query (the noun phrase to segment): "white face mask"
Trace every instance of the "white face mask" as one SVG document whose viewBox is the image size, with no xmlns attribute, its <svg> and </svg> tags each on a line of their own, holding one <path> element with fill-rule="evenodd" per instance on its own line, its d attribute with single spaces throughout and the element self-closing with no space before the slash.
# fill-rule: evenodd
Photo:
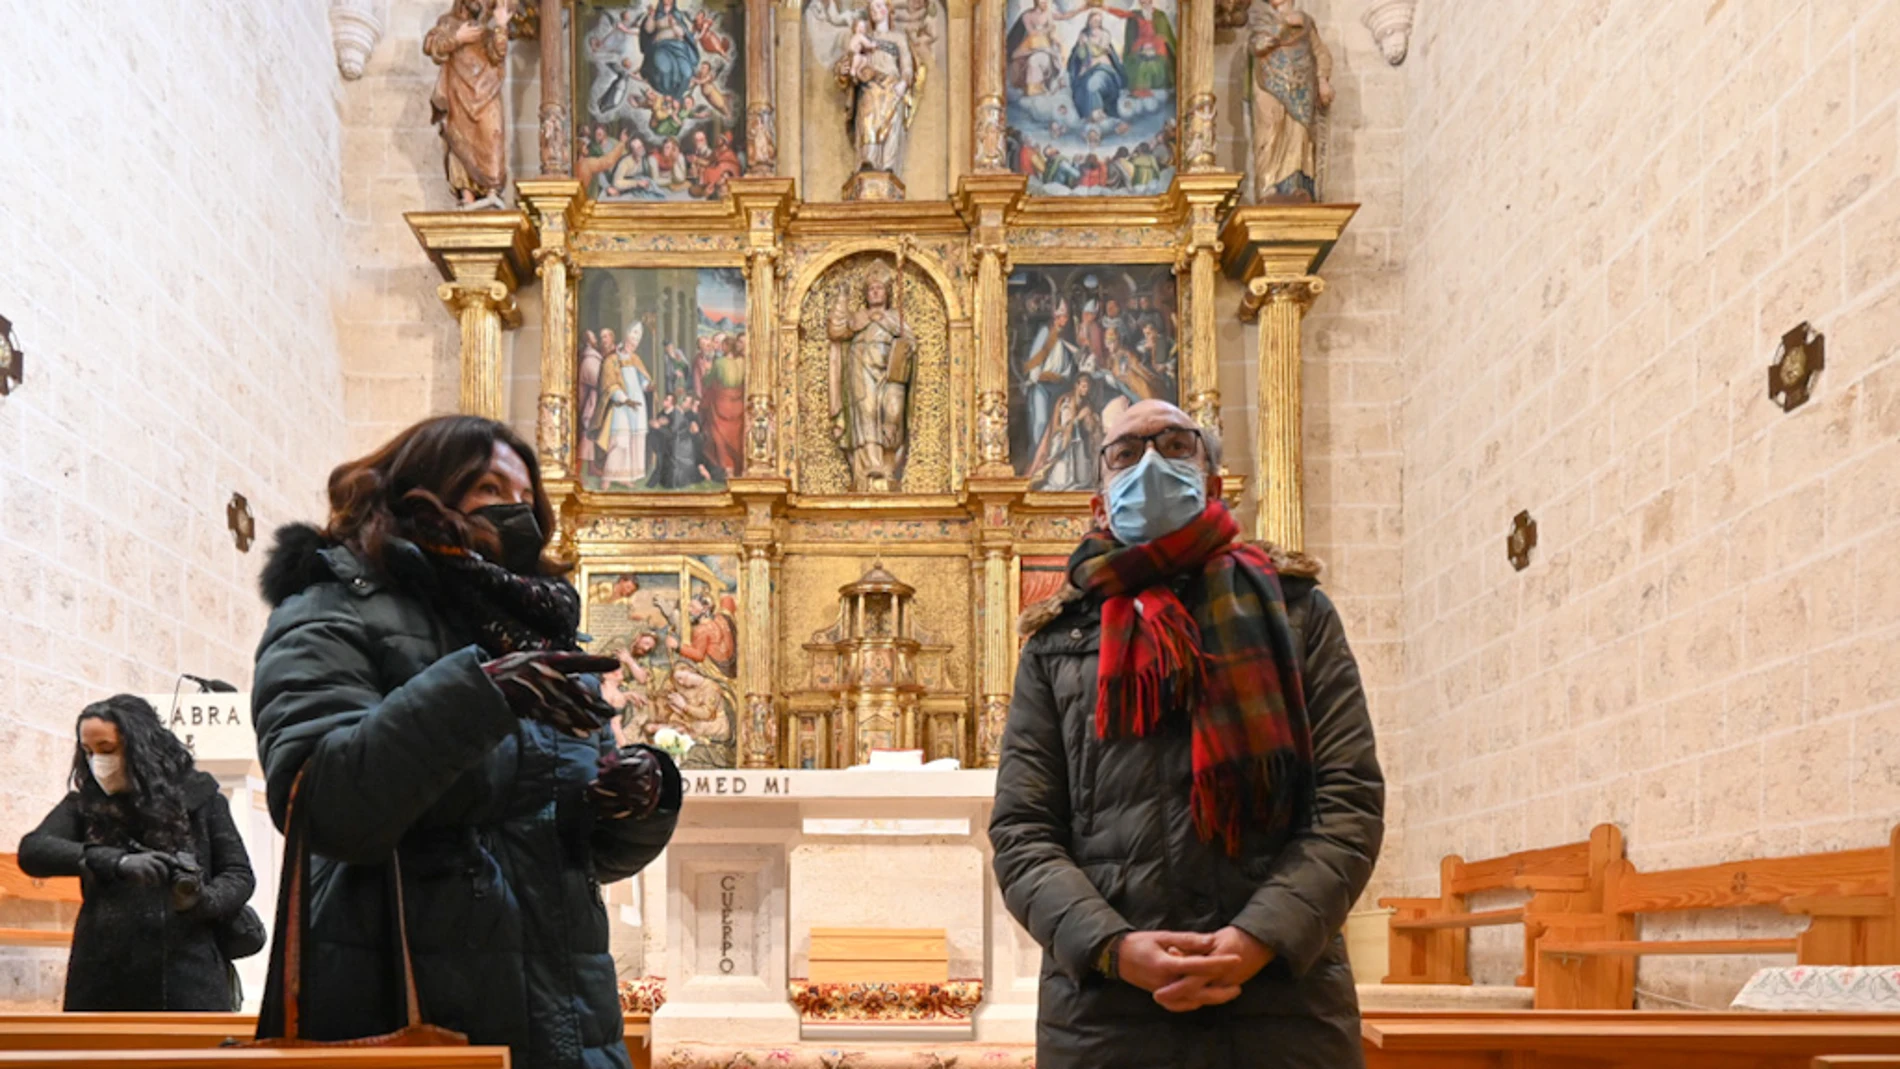
<svg viewBox="0 0 1900 1069">
<path fill-rule="evenodd" d="M 127 787 L 122 754 L 94 754 L 89 757 L 89 765 L 93 776 L 101 788 L 109 795 L 120 793 Z"/>
</svg>

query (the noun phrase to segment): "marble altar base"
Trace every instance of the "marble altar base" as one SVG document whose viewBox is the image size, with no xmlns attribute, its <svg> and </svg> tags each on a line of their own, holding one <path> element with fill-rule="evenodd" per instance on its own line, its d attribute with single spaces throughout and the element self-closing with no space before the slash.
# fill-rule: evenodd
<svg viewBox="0 0 1900 1069">
<path fill-rule="evenodd" d="M 868 1042 L 886 1037 L 908 1054 L 959 1040 L 994 1046 L 1032 1044 L 1040 950 L 1006 912 L 993 878 L 987 829 L 995 785 L 994 771 L 687 771 L 682 819 L 663 860 L 641 875 L 642 922 L 646 928 L 644 972 L 666 978 L 665 1002 L 651 1018 L 657 1065 L 677 1050 L 700 1050 L 680 1065 L 718 1065 L 717 1050 L 796 1049 L 802 1040 Z M 951 981 L 981 981 L 982 1001 L 962 1019 L 803 1020 L 791 1003 L 790 982 L 806 978 L 812 928 L 940 928 L 946 933 Z"/>
</svg>

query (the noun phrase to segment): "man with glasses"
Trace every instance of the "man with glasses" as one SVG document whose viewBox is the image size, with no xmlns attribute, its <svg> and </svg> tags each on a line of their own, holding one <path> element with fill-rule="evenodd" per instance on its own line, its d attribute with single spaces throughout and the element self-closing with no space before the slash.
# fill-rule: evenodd
<svg viewBox="0 0 1900 1069">
<path fill-rule="evenodd" d="M 1149 1069 L 1156 1066 L 1338 1069 L 1363 1065 L 1356 998 L 1340 929 L 1369 877 L 1382 840 L 1384 789 L 1363 690 L 1336 611 L 1316 585 L 1317 564 L 1299 554 L 1244 542 L 1221 497 L 1219 437 L 1167 402 L 1144 401 L 1128 408 L 1105 432 L 1094 528 L 1071 556 L 1065 591 L 1024 613 L 1025 644 L 1001 753 L 991 834 L 997 875 L 1009 910 L 1044 947 L 1037 1047 L 1039 1069 Z"/>
</svg>

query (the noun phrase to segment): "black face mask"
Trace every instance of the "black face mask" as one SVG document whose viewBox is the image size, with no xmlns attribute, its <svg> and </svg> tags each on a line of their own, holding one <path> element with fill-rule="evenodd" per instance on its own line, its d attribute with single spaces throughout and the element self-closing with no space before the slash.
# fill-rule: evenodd
<svg viewBox="0 0 1900 1069">
<path fill-rule="evenodd" d="M 540 573 L 539 563 L 545 540 L 531 503 L 488 505 L 474 510 L 467 515 L 491 524 L 499 535 L 501 550 L 500 565 L 517 574 L 531 577 Z"/>
</svg>

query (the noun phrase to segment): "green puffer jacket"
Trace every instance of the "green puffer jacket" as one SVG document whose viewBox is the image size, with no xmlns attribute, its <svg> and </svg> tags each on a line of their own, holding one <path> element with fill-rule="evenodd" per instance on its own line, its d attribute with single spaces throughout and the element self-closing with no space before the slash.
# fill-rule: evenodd
<svg viewBox="0 0 1900 1069">
<path fill-rule="evenodd" d="M 375 576 L 347 549 L 325 545 L 311 528 L 283 529 L 263 578 L 264 595 L 276 606 L 258 651 L 253 692 L 254 714 L 272 814 L 281 829 L 293 781 L 304 772 L 297 804 L 314 852 L 303 971 L 302 1034 L 312 1039 L 352 1038 L 392 1031 L 404 1022 L 386 863 L 397 852 L 422 1013 L 428 1022 L 466 1033 L 476 1045 L 509 1045 L 516 1065 L 545 1069 L 623 1069 L 629 1065 L 601 886 L 635 874 L 663 849 L 676 823 L 682 789 L 676 768 L 659 754 L 668 777 L 659 812 L 645 820 L 597 821 L 582 795 L 611 736 L 578 739 L 515 716 L 480 667 L 484 657 L 461 626 L 436 614 L 403 583 Z M 281 938 L 276 941 L 258 1035 L 282 1034 Z M 427 564 L 408 546 L 401 575 Z"/>
<path fill-rule="evenodd" d="M 1311 828 L 1293 835 L 1249 834 L 1237 861 L 1197 838 L 1188 806 L 1193 773 L 1186 716 L 1161 737 L 1104 744 L 1094 731 L 1101 608 L 1072 589 L 1025 615 L 1024 630 L 1034 632 L 1024 648 L 1002 749 L 991 833 L 998 879 L 1010 912 L 1044 948 L 1038 1023 L 1038 1069 L 1149 1069 L 1154 1066 L 1263 1069 L 1345 1069 L 1363 1064 L 1356 997 L 1340 929 L 1368 880 L 1383 837 L 1384 786 L 1359 674 L 1335 609 L 1316 584 L 1317 564 L 1297 555 L 1275 555 L 1297 644 L 1304 652 L 1304 681 L 1315 751 L 1318 814 Z M 1165 1010 L 1145 990 L 1103 977 L 1094 967 L 1110 939 L 1132 930 L 1214 931 L 1231 923 L 1272 948 L 1276 959 L 1232 1003 L 1179 1015 Z M 1190 606 L 1200 593 L 1193 582 L 1177 589 Z"/>
</svg>

